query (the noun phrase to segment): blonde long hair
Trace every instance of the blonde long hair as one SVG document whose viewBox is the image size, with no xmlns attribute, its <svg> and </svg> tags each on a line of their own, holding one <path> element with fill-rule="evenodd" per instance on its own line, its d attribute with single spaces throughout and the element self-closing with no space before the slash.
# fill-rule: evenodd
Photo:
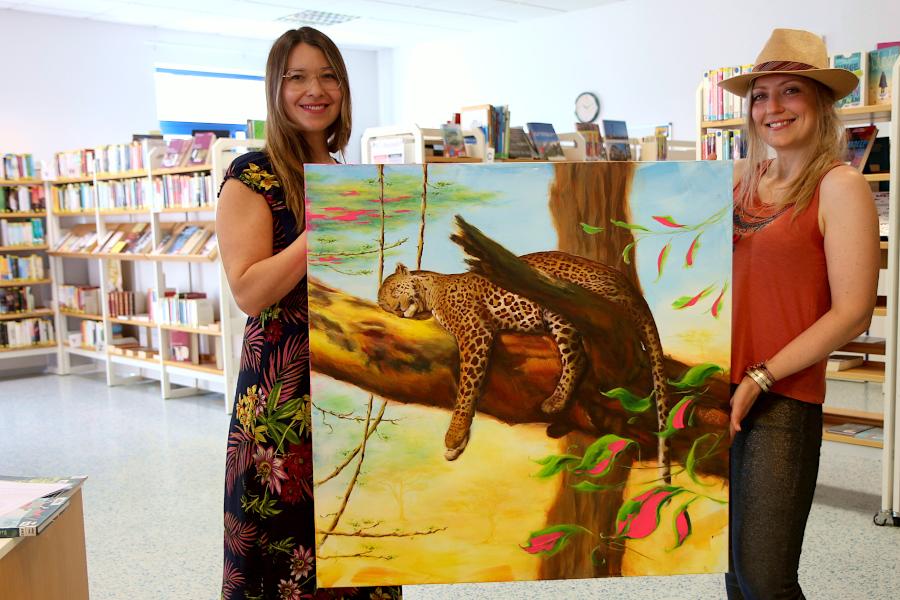
<svg viewBox="0 0 900 600">
<path fill-rule="evenodd" d="M 310 26 L 284 32 L 274 43 L 268 57 L 265 76 L 267 109 L 266 136 L 265 151 L 271 163 L 276 176 L 284 192 L 286 204 L 296 218 L 298 231 L 305 229 L 305 216 L 303 174 L 303 164 L 311 159 L 311 150 L 301 131 L 288 117 L 282 99 L 283 78 L 291 51 L 301 42 L 320 49 L 337 75 L 341 83 L 342 98 L 339 117 L 326 129 L 327 148 L 330 153 L 343 152 L 349 140 L 351 129 L 351 99 L 347 70 L 342 56 L 332 39 Z"/>
<path fill-rule="evenodd" d="M 807 78 L 815 93 L 816 124 L 813 142 L 809 146 L 806 165 L 788 185 L 783 194 L 776 198 L 776 207 L 781 208 L 790 204 L 794 205 L 794 217 L 804 210 L 810 202 L 817 186 L 824 175 L 831 169 L 835 162 L 842 161 L 846 153 L 846 133 L 834 106 L 834 95 L 828 87 L 814 80 Z M 747 167 L 742 176 L 738 188 L 738 204 L 740 208 L 747 209 L 755 196 L 763 173 L 762 165 L 768 158 L 768 147 L 757 132 L 749 109 L 744 127 L 748 140 Z M 747 106 L 752 106 L 752 85 L 746 96 Z"/>
</svg>

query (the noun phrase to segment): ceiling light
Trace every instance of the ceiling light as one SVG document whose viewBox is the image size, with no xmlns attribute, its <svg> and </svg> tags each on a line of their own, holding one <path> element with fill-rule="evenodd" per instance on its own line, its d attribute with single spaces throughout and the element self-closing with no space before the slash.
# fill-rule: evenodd
<svg viewBox="0 0 900 600">
<path fill-rule="evenodd" d="M 329 12 L 309 10 L 304 11 L 288 15 L 277 19 L 279 21 L 295 23 L 302 25 L 315 26 L 327 26 L 339 24 L 357 19 L 360 17 Z"/>
</svg>

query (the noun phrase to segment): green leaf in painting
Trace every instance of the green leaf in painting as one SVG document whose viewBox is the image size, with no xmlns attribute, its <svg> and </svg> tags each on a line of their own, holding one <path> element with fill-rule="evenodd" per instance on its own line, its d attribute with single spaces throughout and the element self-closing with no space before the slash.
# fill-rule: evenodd
<svg viewBox="0 0 900 600">
<path fill-rule="evenodd" d="M 701 363 L 692 367 L 684 374 L 680 380 L 676 381 L 668 381 L 671 385 L 679 389 L 685 389 L 691 387 L 698 387 L 704 384 L 709 377 L 719 373 L 724 373 L 724 369 L 713 363 Z"/>
<path fill-rule="evenodd" d="M 593 226 L 583 222 L 579 224 L 585 233 L 592 235 L 602 232 L 605 228 Z"/>
<path fill-rule="evenodd" d="M 561 471 L 566 468 L 570 469 L 582 459 L 573 455 L 566 454 L 564 455 L 551 455 L 535 462 L 544 466 L 539 472 L 535 474 L 536 477 L 545 478 L 553 476 L 557 474 Z"/>
<path fill-rule="evenodd" d="M 644 412 L 650 408 L 652 404 L 651 400 L 653 396 L 653 393 L 644 398 L 640 398 L 628 390 L 620 387 L 602 393 L 606 396 L 618 400 L 624 409 L 628 411 L 637 413 Z"/>
<path fill-rule="evenodd" d="M 699 437 L 694 442 L 685 461 L 685 468 L 690 478 L 699 485 L 708 486 L 713 484 L 703 484 L 696 474 L 696 468 L 697 464 L 709 456 L 717 446 L 721 438 L 717 434 L 710 433 Z"/>
<path fill-rule="evenodd" d="M 624 248 L 622 254 L 625 264 L 631 264 L 630 254 L 635 245 L 635 242 L 631 242 Z"/>
<path fill-rule="evenodd" d="M 651 231 L 648 228 L 638 224 L 633 224 L 621 221 L 611 219 L 611 223 L 616 226 L 622 228 L 632 230 Z"/>
</svg>

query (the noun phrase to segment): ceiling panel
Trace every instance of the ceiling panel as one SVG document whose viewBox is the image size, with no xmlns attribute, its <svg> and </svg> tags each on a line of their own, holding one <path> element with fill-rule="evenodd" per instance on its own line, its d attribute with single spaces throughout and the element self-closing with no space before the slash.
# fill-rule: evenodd
<svg viewBox="0 0 900 600">
<path fill-rule="evenodd" d="M 20 10 L 187 31 L 192 31 L 257 39 L 271 39 L 298 23 L 277 20 L 303 10 L 330 12 L 358 17 L 353 21 L 321 28 L 330 36 L 343 45 L 374 48 L 402 46 L 429 40 L 438 36 L 485 29 L 623 0 L 458 0 L 454 1 L 428 0 L 0 0 L 0 8 L 7 7 Z"/>
</svg>

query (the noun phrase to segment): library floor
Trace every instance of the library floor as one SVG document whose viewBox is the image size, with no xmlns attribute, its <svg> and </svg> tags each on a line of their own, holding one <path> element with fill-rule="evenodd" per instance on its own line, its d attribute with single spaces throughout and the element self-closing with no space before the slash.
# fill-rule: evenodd
<svg viewBox="0 0 900 600">
<path fill-rule="evenodd" d="M 100 375 L 58 377 L 47 375 L 0 380 L 0 473 L 12 475 L 89 475 L 84 491 L 85 529 L 92 600 L 212 600 L 219 597 L 222 545 L 222 484 L 228 419 L 220 395 L 213 394 L 162 402 L 157 382 L 109 388 Z M 810 599 L 876 600 L 900 597 L 900 529 L 873 526 L 871 517 L 880 504 L 880 450 L 825 442 L 815 502 L 808 526 L 800 576 L 805 593 Z M 723 599 L 722 575 L 441 586 L 411 586 L 404 589 L 407 600 L 480 599 L 574 599 L 607 597 L 620 599 Z"/>
</svg>

